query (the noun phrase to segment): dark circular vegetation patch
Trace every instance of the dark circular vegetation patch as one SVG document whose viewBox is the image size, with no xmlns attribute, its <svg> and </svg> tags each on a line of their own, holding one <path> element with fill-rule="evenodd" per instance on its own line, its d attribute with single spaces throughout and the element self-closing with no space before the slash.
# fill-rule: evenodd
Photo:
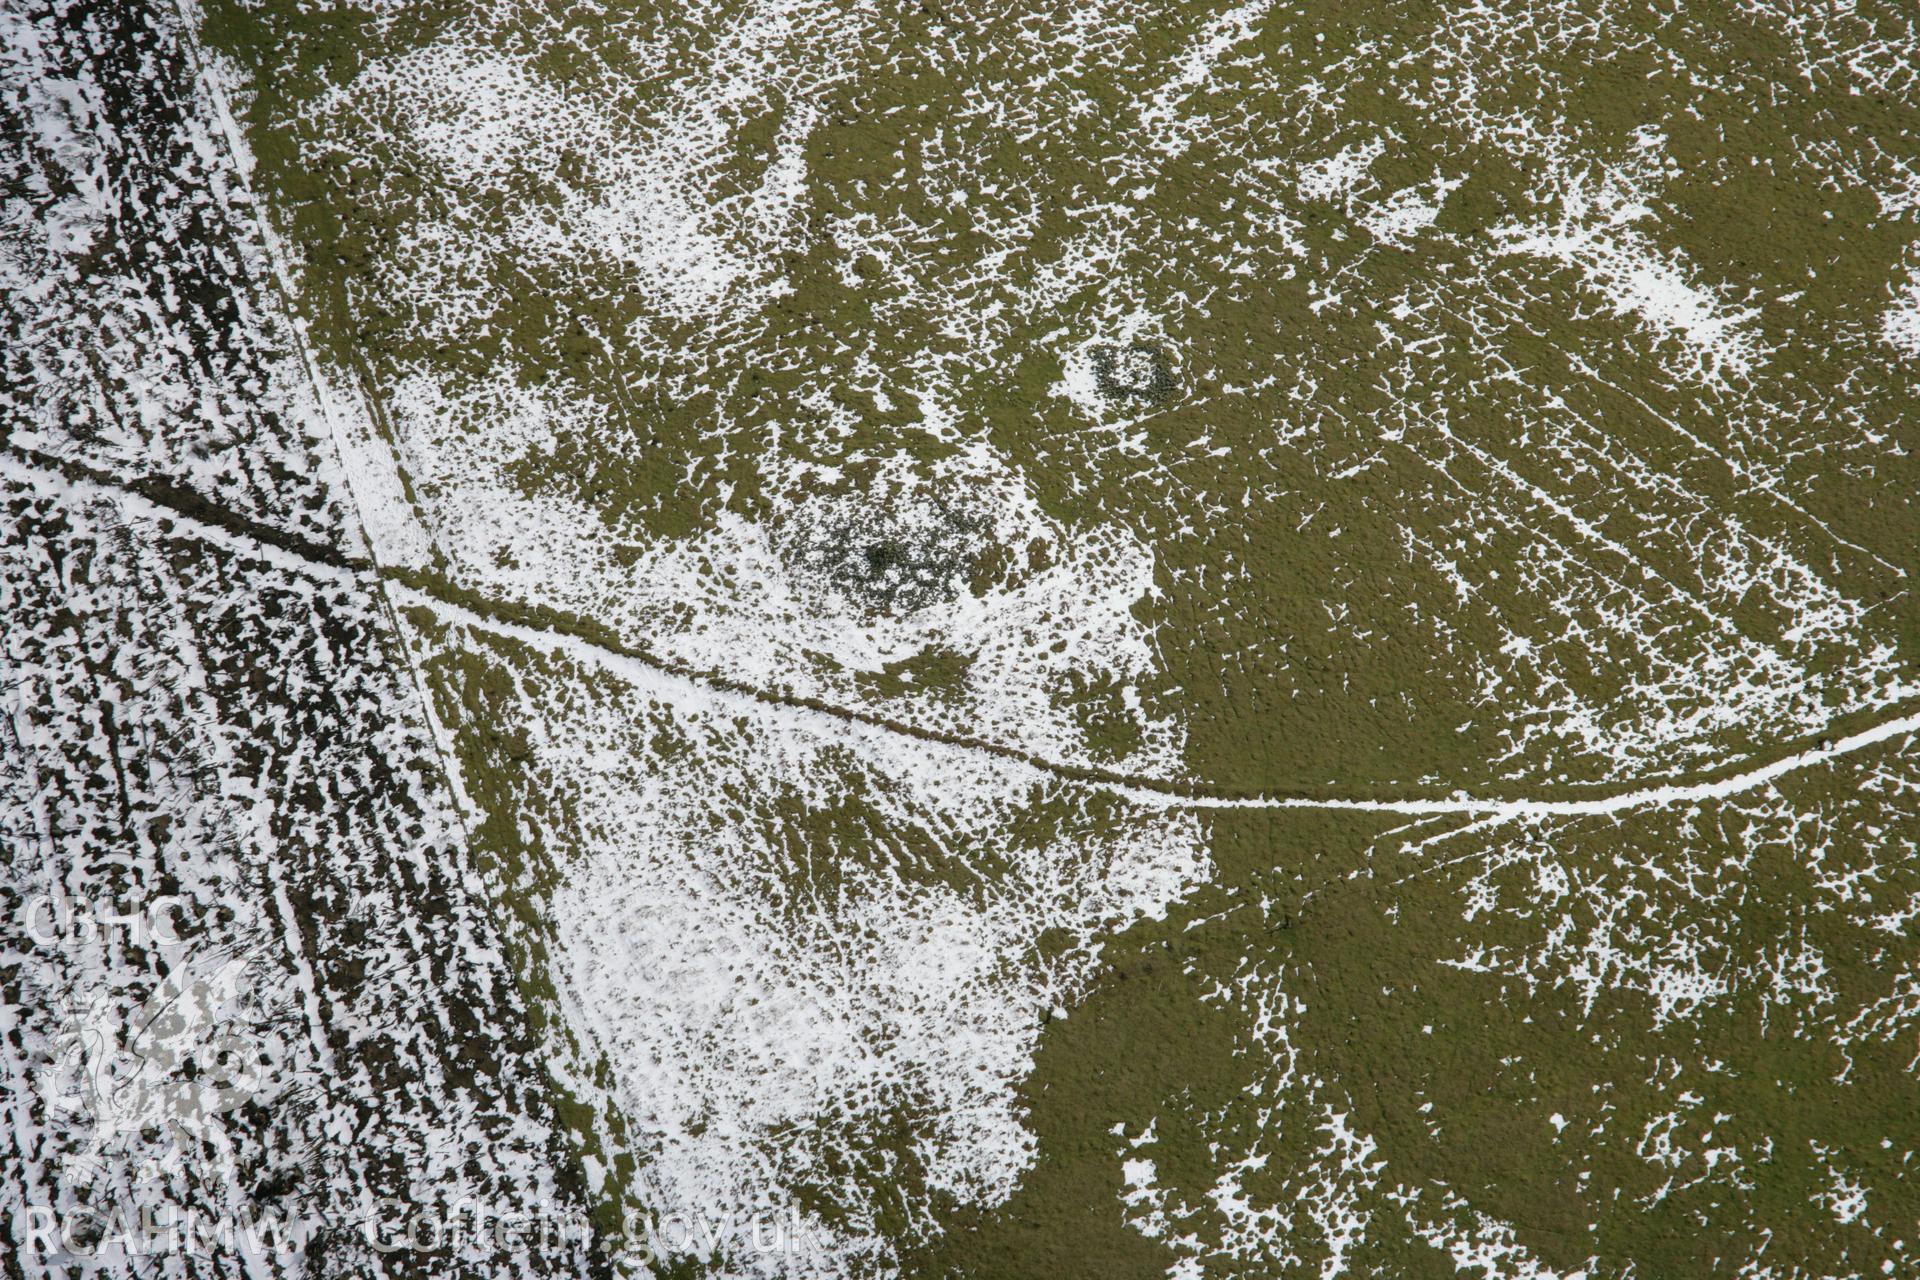
<svg viewBox="0 0 1920 1280">
<path fill-rule="evenodd" d="M 1157 344 L 1137 341 L 1124 346 L 1110 344 L 1094 347 L 1090 355 L 1097 390 L 1111 400 L 1136 400 L 1155 405 L 1169 401 L 1179 390 L 1166 350 Z"/>
<path fill-rule="evenodd" d="M 964 590 L 984 548 L 980 523 L 941 507 L 893 505 L 880 500 L 869 505 L 850 500 L 812 506 L 793 521 L 782 538 L 781 554 L 796 577 L 823 589 L 862 611 L 896 617 L 952 600 Z"/>
</svg>

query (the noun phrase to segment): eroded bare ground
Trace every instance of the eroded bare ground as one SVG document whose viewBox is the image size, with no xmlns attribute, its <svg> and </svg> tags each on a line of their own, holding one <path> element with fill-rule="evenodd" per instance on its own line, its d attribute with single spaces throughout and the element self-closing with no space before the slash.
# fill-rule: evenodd
<svg viewBox="0 0 1920 1280">
<path fill-rule="evenodd" d="M 1660 1277 L 1902 1275 L 1920 1269 L 1920 850 L 1915 369 L 1920 363 L 1920 42 L 1901 8 L 1243 7 L 810 5 L 315 7 L 233 0 L 185 17 L 132 4 L 6 10 L 5 455 L 8 1202 L 15 1274 L 516 1274 Z M 288 1240 L 114 1253 L 87 1222 L 160 1206 L 303 1226 Z M 408 1239 L 460 1208 L 515 1231 Z"/>
</svg>

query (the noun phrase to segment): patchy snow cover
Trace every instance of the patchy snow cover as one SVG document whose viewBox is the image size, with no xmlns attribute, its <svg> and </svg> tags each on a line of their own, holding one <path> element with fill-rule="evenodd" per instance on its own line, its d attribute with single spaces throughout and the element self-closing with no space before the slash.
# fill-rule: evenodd
<svg viewBox="0 0 1920 1280">
<path fill-rule="evenodd" d="M 549 907 L 563 1006 L 606 1059 L 643 1168 L 636 1194 L 661 1221 L 711 1214 L 720 1238 L 686 1246 L 699 1256 L 746 1256 L 746 1273 L 776 1274 L 801 1262 L 750 1247 L 754 1222 L 799 1214 L 820 1269 L 839 1258 L 889 1255 L 874 1226 L 897 1176 L 965 1203 L 992 1205 L 1009 1195 L 1034 1154 L 1015 1099 L 1047 1011 L 1071 1004 L 1094 970 L 1099 937 L 1141 916 L 1157 916 L 1209 871 L 1195 816 L 1040 784 L 1029 769 L 717 692 L 547 633 L 491 627 L 545 658 L 525 664 L 513 720 L 530 726 L 531 776 L 570 819 L 552 834 L 576 850 Z M 844 1222 L 815 1220 L 800 1193 L 828 1185 L 827 1162 L 908 1113 L 915 1116 L 911 1166 L 884 1163 L 833 1186 Z M 1054 840 L 1035 840 L 1034 825 L 1054 805 L 1070 815 Z M 423 602 L 441 620 L 485 626 L 446 606 Z M 1044 933 L 1066 949 L 1051 959 L 1038 947 Z M 839 815 L 816 834 L 807 815 Z"/>
<path fill-rule="evenodd" d="M 8 740 L 0 800 L 11 899 L 110 902 L 157 882 L 220 924 L 193 944 L 4 935 L 21 961 L 0 1068 L 15 1095 L 43 1100 L 0 1167 L 14 1208 L 71 1208 L 105 1188 L 226 1214 L 267 1201 L 322 1228 L 338 1275 L 383 1274 L 368 1206 L 486 1204 L 621 1222 L 625 1254 L 461 1244 L 448 1263 L 476 1276 L 647 1264 L 646 1248 L 735 1276 L 889 1274 L 964 1208 L 990 1222 L 1043 1168 L 1025 1086 L 1051 1026 L 1079 1017 L 1115 952 L 1231 877 L 1298 877 L 1329 896 L 1401 858 L 1406 878 L 1345 900 L 1349 919 L 1439 901 L 1446 949 L 1430 957 L 1389 931 L 1390 972 L 1489 993 L 1485 1020 L 1562 1001 L 1599 1056 L 1665 1046 L 1633 1126 L 1543 1093 L 1526 1129 L 1546 1149 L 1608 1151 L 1649 1171 L 1643 1211 L 1741 1182 L 1777 1152 L 1742 1129 L 1704 1029 L 1757 1001 L 1759 1031 L 1817 1037 L 1865 1076 L 1920 1023 L 1909 955 L 1914 677 L 1891 618 L 1910 566 L 1837 516 L 1831 479 L 1893 466 L 1873 380 L 1920 347 L 1916 286 L 1842 317 L 1840 391 L 1767 386 L 1790 340 L 1729 268 L 1663 223 L 1680 169 L 1656 126 L 1601 146 L 1497 78 L 1513 47 L 1577 59 L 1603 33 L 1577 6 L 1461 5 L 1411 57 L 1388 31 L 1333 40 L 1264 2 L 1198 15 L 1139 69 L 1117 59 L 1162 18 L 1116 2 L 1020 26 L 1007 69 L 956 82 L 943 126 L 835 115 L 832 96 L 890 36 L 871 8 L 809 3 L 696 4 L 635 36 L 619 64 L 565 77 L 529 53 L 573 18 L 481 5 L 416 48 L 347 61 L 295 124 L 362 181 L 393 159 L 438 213 L 397 219 L 377 272 L 342 278 L 343 307 L 408 317 L 404 358 L 367 339 L 352 371 L 310 364 L 264 286 L 304 289 L 253 217 L 223 63 L 189 91 L 165 29 L 132 42 L 135 75 L 173 116 L 131 121 L 97 69 L 125 34 L 5 16 L 6 107 L 22 120 L 0 258 L 8 315 L 5 591 Z M 1200 1113 L 1179 1087 L 1114 1130 L 1106 1219 L 1164 1248 L 1168 1276 L 1378 1273 L 1382 1243 L 1422 1242 L 1464 1274 L 1582 1280 L 1602 1264 L 1549 1267 L 1521 1215 L 1493 1214 L 1407 1152 L 1474 1119 L 1366 1091 L 1436 1030 L 1336 1072 L 1341 1046 L 1415 994 L 1392 987 L 1332 1032 L 1309 1009 L 1338 982 L 1288 958 L 1293 921 L 1261 899 L 1264 934 L 1209 934 L 1176 966 L 1228 1026 L 1244 1089 Z M 1351 89 L 1412 64 L 1446 78 L 1419 109 L 1532 176 L 1517 206 L 1462 232 L 1476 158 L 1343 118 Z M 975 129 L 1020 155 L 1114 113 L 1081 79 L 1124 69 L 1129 136 L 1063 210 L 951 138 Z M 1899 42 L 1860 36 L 1840 14 L 1791 19 L 1807 80 L 1900 91 Z M 1785 1139 L 1837 1230 L 1879 1231 L 1890 1197 L 1853 1151 Z M 571 380 L 496 358 L 518 268 L 556 282 L 550 343 L 595 372 Z M 1253 765 L 1330 788 L 1208 789 L 1222 736 L 1254 731 L 1206 699 L 1232 679 L 1238 704 L 1297 730 Z M 705 397 L 671 535 L 623 507 L 630 475 L 668 455 L 653 422 Z M 1400 765 L 1446 695 L 1484 745 L 1469 786 Z M 1911 165 L 1818 139 L 1805 153 L 1901 219 Z M 1326 825 L 1298 849 L 1280 826 L 1215 866 L 1216 823 L 1298 815 Z M 1316 860 L 1373 819 L 1409 819 L 1341 881 Z M 1798 927 L 1749 938 L 1750 885 L 1781 885 Z M 263 1068 L 173 1082 L 183 1043 Z M 240 1243 L 215 1265 L 296 1275 L 293 1254 Z M 816 169 L 840 146 L 872 171 L 834 186 Z M 586 286 L 607 287 L 640 318 L 603 326 Z M 744 379 L 784 377 L 779 412 L 758 415 Z M 156 1038 L 145 1012 L 176 996 L 195 1013 Z M 925 185 L 926 206 L 874 214 L 875 195 Z M 928 314 L 920 352 L 873 339 Z M 1551 1045 L 1542 1016 L 1500 1066 Z M 796 297 L 815 320 L 788 332 L 768 318 Z M 912 39 L 956 67 L 949 31 Z M 1861 799 L 1817 790 L 1855 769 Z M 474 230 L 515 189 L 500 233 Z M 596 75 L 650 89 L 619 102 Z"/>
<path fill-rule="evenodd" d="M 1920 357 L 1920 277 L 1910 277 L 1904 286 L 1896 291 L 1894 301 L 1883 314 L 1880 331 L 1883 340 L 1909 357 Z"/>
<path fill-rule="evenodd" d="M 1758 308 L 1730 303 L 1679 250 L 1665 248 L 1640 225 L 1656 218 L 1650 201 L 1654 183 L 1671 169 L 1662 135 L 1650 127 L 1637 136 L 1637 153 L 1594 174 L 1563 167 L 1554 176 L 1552 197 L 1558 207 L 1552 219 L 1497 228 L 1493 234 L 1502 251 L 1547 259 L 1579 271 L 1589 286 L 1603 295 L 1615 313 L 1646 325 L 1661 338 L 1678 343 L 1687 354 L 1689 374 L 1701 381 L 1716 385 L 1753 376 L 1768 356 L 1752 325 Z"/>
<path fill-rule="evenodd" d="M 0 138 L 0 325 L 4 326 L 0 471 L 0 812 L 1 1092 L 11 1100 L 0 1178 L 8 1267 L 17 1275 L 388 1275 L 381 1233 L 448 1216 L 460 1201 L 579 1224 L 584 1207 L 555 1169 L 553 1119 L 524 1048 L 524 1013 L 447 792 L 376 581 L 355 563 L 361 549 L 292 336 L 277 315 L 251 207 L 171 15 L 136 6 L 53 12 L 0 6 L 0 107 L 32 128 Z M 451 1245 L 445 1274 L 574 1273 L 579 1243 L 497 1248 L 490 1237 Z"/>
</svg>

